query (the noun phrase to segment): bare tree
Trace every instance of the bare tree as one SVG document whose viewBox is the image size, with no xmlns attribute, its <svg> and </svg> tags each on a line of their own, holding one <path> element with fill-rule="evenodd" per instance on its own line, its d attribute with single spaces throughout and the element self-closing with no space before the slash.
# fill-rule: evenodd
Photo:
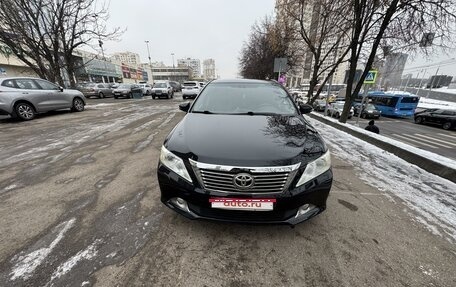
<svg viewBox="0 0 456 287">
<path fill-rule="evenodd" d="M 310 84 L 308 94 L 309 102 L 312 103 L 319 95 L 325 85 L 332 76 L 340 64 L 345 61 L 346 56 L 349 51 L 349 45 L 347 45 L 351 28 L 350 23 L 347 19 L 347 14 L 350 8 L 350 1 L 346 0 L 287 0 L 283 1 L 278 1 L 279 18 L 289 22 L 296 28 L 295 32 L 300 41 L 304 43 L 307 53 L 305 61 L 307 64 L 311 63 Z M 318 84 L 320 84 L 315 95 L 314 92 Z"/>
<path fill-rule="evenodd" d="M 0 5 L 0 41 L 7 45 L 17 57 L 30 67 L 41 77 L 60 84 L 64 86 L 63 69 L 68 72 L 71 87 L 75 84 L 72 76 L 77 68 L 73 54 L 76 49 L 93 44 L 94 39 L 102 41 L 112 38 L 120 34 L 120 28 L 108 32 L 104 23 L 109 16 L 106 5 L 97 5 L 97 0 L 1 0 Z"/>
<path fill-rule="evenodd" d="M 288 65 L 292 67 L 296 61 L 299 51 L 291 46 L 292 39 L 292 35 L 289 30 L 283 28 L 270 17 L 265 17 L 260 22 L 253 25 L 251 33 L 248 40 L 244 44 L 241 51 L 239 59 L 240 73 L 244 78 L 263 79 L 273 77 L 273 69 L 274 59 L 284 57 L 288 58 Z"/>
<path fill-rule="evenodd" d="M 389 0 L 385 1 L 371 0 L 353 0 L 350 14 L 352 29 L 350 44 L 350 64 L 347 85 L 345 106 L 339 121 L 346 122 L 351 105 L 355 98 L 359 93 L 363 84 L 363 80 L 355 82 L 356 69 L 363 58 L 365 61 L 361 79 L 366 77 L 374 62 L 379 47 L 386 41 L 395 45 L 407 47 L 407 49 L 415 49 L 419 47 L 420 40 L 424 33 L 435 32 L 442 39 L 447 38 L 454 33 L 456 18 L 456 2 L 452 0 Z"/>
</svg>

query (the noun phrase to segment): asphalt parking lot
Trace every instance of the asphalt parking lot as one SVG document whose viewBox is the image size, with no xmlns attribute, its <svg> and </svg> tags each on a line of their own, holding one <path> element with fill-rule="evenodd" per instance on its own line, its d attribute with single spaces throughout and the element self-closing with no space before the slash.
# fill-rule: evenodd
<svg viewBox="0 0 456 287">
<path fill-rule="evenodd" d="M 41 115 L 31 122 L 19 122 L 6 118 L 0 120 L 0 286 L 284 286 L 456 286 L 456 248 L 453 239 L 430 231 L 416 219 L 414 212 L 389 190 L 369 186 L 354 165 L 339 155 L 331 144 L 334 178 L 326 212 L 293 228 L 285 226 L 231 224 L 188 220 L 170 210 L 159 202 L 159 190 L 155 173 L 161 145 L 167 134 L 185 114 L 177 109 L 183 100 L 177 93 L 174 99 L 153 100 L 149 98 L 140 100 L 89 99 L 85 111 L 81 113 L 62 111 Z"/>
</svg>

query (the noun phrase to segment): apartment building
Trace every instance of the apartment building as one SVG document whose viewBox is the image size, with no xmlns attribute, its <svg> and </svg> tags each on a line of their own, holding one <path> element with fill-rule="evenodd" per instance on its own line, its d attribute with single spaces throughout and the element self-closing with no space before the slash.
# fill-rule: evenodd
<svg viewBox="0 0 456 287">
<path fill-rule="evenodd" d="M 217 78 L 216 73 L 215 60 L 213 59 L 207 59 L 203 61 L 203 76 L 205 80 L 212 80 Z"/>
<path fill-rule="evenodd" d="M 192 76 L 195 78 L 199 78 L 201 75 L 201 64 L 199 59 L 185 58 L 187 59 L 178 59 L 177 62 L 177 66 L 180 67 L 187 67 L 191 69 Z"/>
<path fill-rule="evenodd" d="M 293 69 L 287 72 L 287 86 L 292 87 L 308 84 L 312 75 L 314 63 L 314 59 L 312 54 L 303 40 L 300 35 L 296 35 L 296 39 L 293 44 L 293 48 L 301 52 L 298 58 L 298 62 Z M 278 23 L 285 29 L 295 29 L 297 34 L 299 30 L 299 23 L 291 18 L 288 13 L 294 9 L 299 9 L 296 1 L 284 0 L 276 0 L 275 11 Z M 320 16 L 320 5 L 318 1 L 307 1 L 303 10 L 304 27 L 307 31 L 311 31 L 309 37 L 311 41 L 315 42 L 318 36 L 319 14 Z M 323 64 L 323 68 L 332 66 L 341 56 L 343 52 L 342 49 L 336 49 L 329 53 L 331 48 L 336 43 L 336 39 L 328 38 L 327 42 L 322 44 L 322 56 L 329 54 Z M 333 84 L 341 84 L 344 82 L 345 70 L 348 69 L 348 64 L 345 62 L 338 66 L 332 78 Z M 328 72 L 324 72 L 318 79 L 322 80 L 327 76 Z"/>
</svg>

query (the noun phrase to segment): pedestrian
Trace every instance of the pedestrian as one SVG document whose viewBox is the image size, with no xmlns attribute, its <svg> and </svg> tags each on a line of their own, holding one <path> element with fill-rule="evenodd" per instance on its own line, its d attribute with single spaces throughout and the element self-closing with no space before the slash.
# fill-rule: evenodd
<svg viewBox="0 0 456 287">
<path fill-rule="evenodd" d="M 366 126 L 365 130 L 367 130 L 371 132 L 373 132 L 377 134 L 379 134 L 379 128 L 375 125 L 375 121 L 374 120 L 370 120 L 372 121 L 369 121 L 368 126 Z"/>
</svg>

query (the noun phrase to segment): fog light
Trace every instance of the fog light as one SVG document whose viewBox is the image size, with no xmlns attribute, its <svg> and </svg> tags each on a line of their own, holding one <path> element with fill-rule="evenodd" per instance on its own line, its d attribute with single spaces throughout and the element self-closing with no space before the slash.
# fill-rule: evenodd
<svg viewBox="0 0 456 287">
<path fill-rule="evenodd" d="M 184 199 L 177 197 L 175 198 L 170 199 L 170 202 L 176 207 L 184 211 L 189 212 L 188 204 L 187 203 Z"/>
<path fill-rule="evenodd" d="M 305 204 L 301 206 L 298 210 L 295 216 L 295 218 L 297 218 L 308 213 L 309 211 L 313 210 L 315 206 L 311 204 Z"/>
</svg>

